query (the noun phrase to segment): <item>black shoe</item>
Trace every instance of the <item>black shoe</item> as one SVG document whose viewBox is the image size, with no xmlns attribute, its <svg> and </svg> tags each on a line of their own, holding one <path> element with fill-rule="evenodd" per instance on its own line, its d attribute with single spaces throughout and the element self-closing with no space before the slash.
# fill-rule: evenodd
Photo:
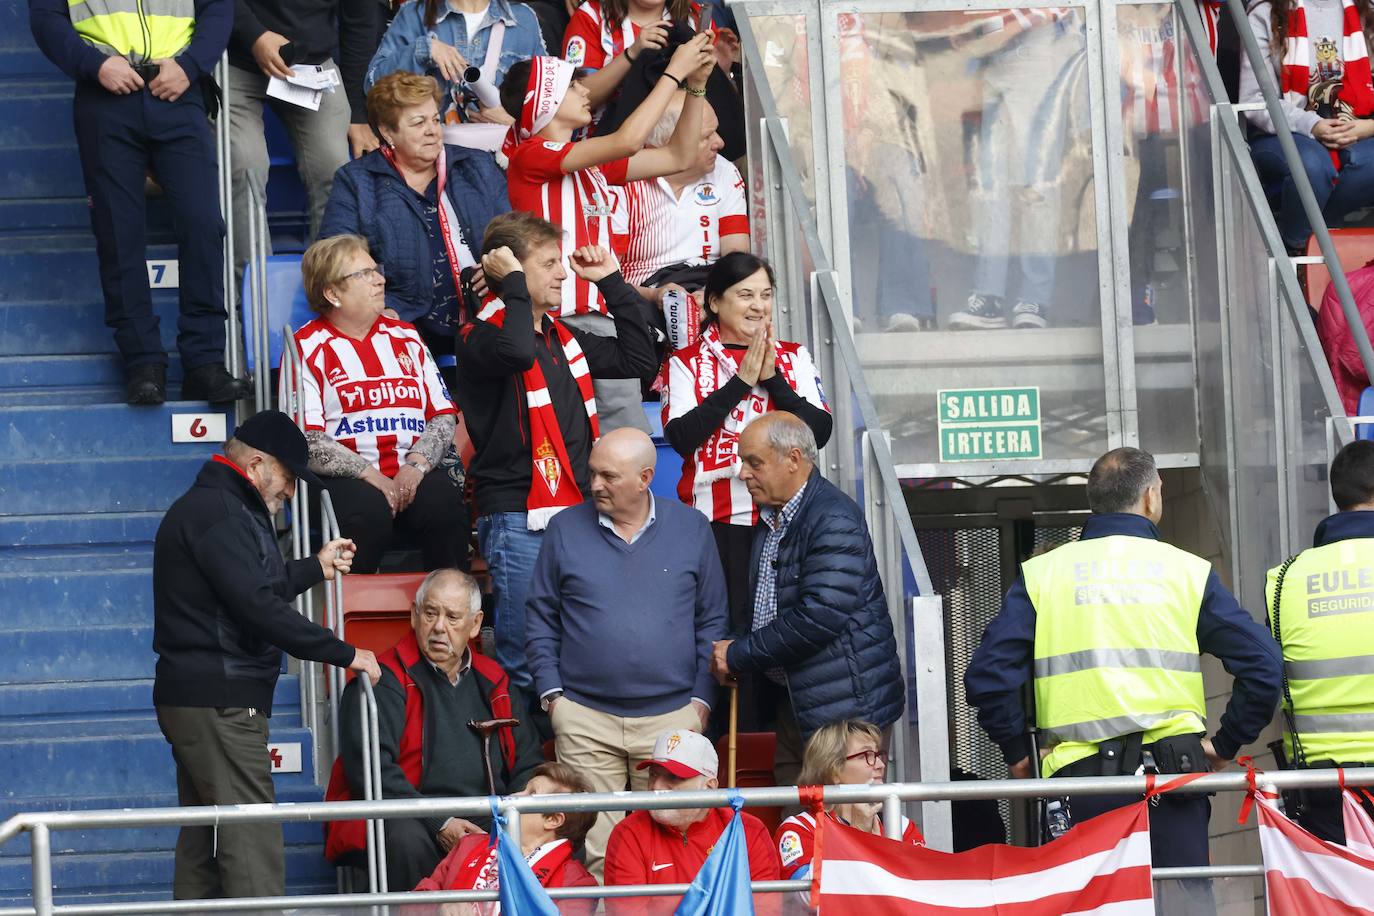
<svg viewBox="0 0 1374 916">
<path fill-rule="evenodd" d="M 166 366 L 159 364 L 142 364 L 126 369 L 126 401 L 129 405 L 146 406 L 163 404 L 166 398 Z"/>
<path fill-rule="evenodd" d="M 188 371 L 182 385 L 182 398 L 189 401 L 203 400 L 213 404 L 231 403 L 249 396 L 251 390 L 248 381 L 232 377 L 222 363 L 210 363 Z"/>
</svg>

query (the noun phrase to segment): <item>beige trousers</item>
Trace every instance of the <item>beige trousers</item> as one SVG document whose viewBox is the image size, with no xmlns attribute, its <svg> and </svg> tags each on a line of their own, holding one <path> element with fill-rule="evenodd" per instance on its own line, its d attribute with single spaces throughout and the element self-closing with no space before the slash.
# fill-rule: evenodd
<svg viewBox="0 0 1374 916">
<path fill-rule="evenodd" d="M 625 717 L 601 712 L 576 703 L 564 696 L 557 701 L 551 713 L 557 759 L 579 771 L 589 782 L 595 792 L 624 791 L 627 785 L 636 792 L 648 789 L 648 770 L 637 770 L 639 762 L 650 759 L 656 739 L 667 730 L 684 729 L 700 732 L 702 723 L 692 702 L 679 709 L 659 716 Z M 610 832 L 625 815 L 621 812 L 602 812 L 586 838 L 586 865 L 598 880 L 602 879 L 604 855 Z"/>
</svg>

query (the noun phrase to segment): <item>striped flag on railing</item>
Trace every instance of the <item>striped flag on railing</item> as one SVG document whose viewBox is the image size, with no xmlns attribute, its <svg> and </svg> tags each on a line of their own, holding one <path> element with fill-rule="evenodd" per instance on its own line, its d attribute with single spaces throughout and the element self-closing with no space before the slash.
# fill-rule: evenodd
<svg viewBox="0 0 1374 916">
<path fill-rule="evenodd" d="M 1374 821 L 1368 812 L 1358 801 L 1355 791 L 1368 794 L 1370 790 L 1366 788 L 1353 791 L 1347 789 L 1343 794 L 1343 817 L 1347 848 L 1364 858 L 1374 860 Z"/>
<path fill-rule="evenodd" d="M 1035 849 L 992 844 L 962 853 L 946 853 L 901 843 L 827 822 L 818 874 L 820 916 L 861 913 L 867 916 L 1057 916 L 1068 914 L 1124 916 L 1154 916 L 1147 803 L 1143 801 L 1084 821 L 1057 840 Z"/>
<path fill-rule="evenodd" d="M 1269 916 L 1374 916 L 1374 859 L 1365 858 L 1351 849 L 1321 840 L 1304 830 L 1278 810 L 1273 801 L 1262 796 L 1258 799 L 1259 829 L 1264 864 Z M 1355 825 L 1362 831 L 1374 831 L 1367 814 L 1351 812 L 1352 801 L 1347 796 L 1345 813 L 1348 826 L 1355 816 Z M 1368 836 L 1355 839 L 1368 843 Z"/>
</svg>

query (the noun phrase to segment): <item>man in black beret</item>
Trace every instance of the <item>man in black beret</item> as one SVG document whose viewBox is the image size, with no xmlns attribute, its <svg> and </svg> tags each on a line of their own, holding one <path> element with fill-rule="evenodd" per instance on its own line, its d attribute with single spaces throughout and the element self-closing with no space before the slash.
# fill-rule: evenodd
<svg viewBox="0 0 1374 916">
<path fill-rule="evenodd" d="M 153 698 L 158 720 L 176 761 L 179 803 L 185 806 L 272 803 L 275 799 L 268 752 L 268 724 L 283 649 L 298 657 L 365 672 L 375 685 L 380 673 L 373 652 L 352 647 L 295 611 L 289 601 L 314 585 L 349 572 L 355 545 L 345 538 L 328 542 L 316 557 L 283 561 L 272 518 L 294 491 L 297 478 L 321 485 L 309 470 L 306 438 L 285 413 L 267 410 L 246 420 L 201 471 L 192 487 L 170 507 L 156 534 L 154 558 L 154 650 L 158 653 Z M 182 827 L 175 851 L 174 898 L 181 899 L 283 895 L 284 891 L 284 848 L 280 823 Z"/>
</svg>

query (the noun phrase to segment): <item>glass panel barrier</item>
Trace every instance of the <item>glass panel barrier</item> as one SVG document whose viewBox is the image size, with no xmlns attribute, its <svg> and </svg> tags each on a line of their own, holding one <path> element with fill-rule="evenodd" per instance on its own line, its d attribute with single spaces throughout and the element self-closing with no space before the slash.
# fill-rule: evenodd
<svg viewBox="0 0 1374 916">
<path fill-rule="evenodd" d="M 1178 21 L 1171 3 L 1116 5 L 1121 99 L 1124 196 L 1127 203 L 1130 309 L 1139 397 L 1137 423 L 1140 444 L 1158 455 L 1195 452 L 1198 438 L 1189 290 L 1191 242 L 1184 219 L 1184 177 L 1182 142 L 1194 133 L 1206 133 L 1209 105 L 1198 91 L 1198 68 L 1180 65 L 1187 56 L 1177 54 Z"/>
<path fill-rule="evenodd" d="M 1108 447 L 1101 298 L 1099 294 L 1098 205 L 1089 96 L 1088 13 L 1080 6 L 1042 9 L 835 14 L 838 47 L 848 244 L 835 246 L 838 258 L 847 250 L 856 339 L 862 365 L 900 466 L 942 462 L 937 422 L 937 390 L 1037 386 L 1042 419 L 1040 458 L 1091 460 Z M 960 459 L 997 456 L 961 451 Z"/>
</svg>

